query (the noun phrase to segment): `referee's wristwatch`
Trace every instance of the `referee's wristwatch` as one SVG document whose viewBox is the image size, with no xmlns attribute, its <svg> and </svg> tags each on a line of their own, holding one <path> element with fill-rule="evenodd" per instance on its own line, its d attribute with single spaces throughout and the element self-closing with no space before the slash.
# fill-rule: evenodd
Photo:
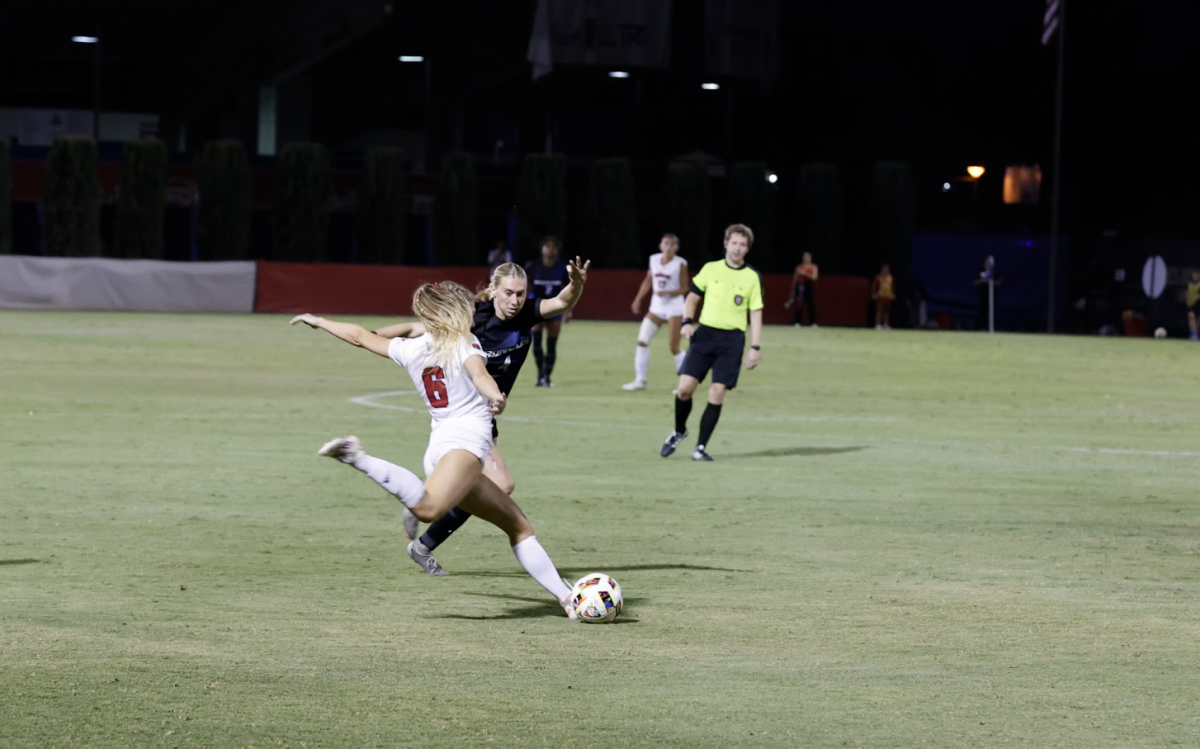
<svg viewBox="0 0 1200 749">
<path fill-rule="evenodd" d="M 693 319 L 692 318 L 688 318 L 684 317 L 682 321 L 681 325 L 689 325 L 694 323 Z"/>
<path fill-rule="evenodd" d="M 762 346 L 758 345 L 751 345 L 751 349 L 756 351 L 760 351 Z"/>
</svg>

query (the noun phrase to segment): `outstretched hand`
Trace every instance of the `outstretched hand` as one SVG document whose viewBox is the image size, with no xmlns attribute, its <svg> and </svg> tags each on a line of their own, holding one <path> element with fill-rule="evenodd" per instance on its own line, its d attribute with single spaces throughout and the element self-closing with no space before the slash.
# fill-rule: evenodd
<svg viewBox="0 0 1200 749">
<path fill-rule="evenodd" d="M 569 280 L 572 285 L 581 286 L 586 283 L 587 273 L 590 266 L 590 260 L 583 261 L 577 256 L 573 261 L 568 260 L 567 265 Z"/>
<path fill-rule="evenodd" d="M 304 323 L 315 329 L 319 327 L 318 318 L 311 314 L 305 313 L 296 316 L 290 320 L 289 324 L 294 325 L 297 323 Z"/>
</svg>

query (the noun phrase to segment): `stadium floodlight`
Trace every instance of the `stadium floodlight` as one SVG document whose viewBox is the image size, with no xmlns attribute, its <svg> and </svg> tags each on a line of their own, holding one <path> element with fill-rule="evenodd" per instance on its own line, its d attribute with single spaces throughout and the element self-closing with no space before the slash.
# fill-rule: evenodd
<svg viewBox="0 0 1200 749">
<path fill-rule="evenodd" d="M 416 55 L 400 55 L 398 59 L 400 62 L 409 63 L 417 63 L 424 62 L 425 60 L 424 56 Z"/>
<path fill-rule="evenodd" d="M 942 186 L 943 193 L 944 192 L 948 192 L 951 188 L 951 184 L 948 182 L 944 182 Z"/>
<path fill-rule="evenodd" d="M 607 74 L 611 78 L 624 79 L 630 77 L 630 73 L 626 71 L 611 71 Z"/>
<path fill-rule="evenodd" d="M 777 182 L 778 178 L 777 174 L 773 173 L 769 173 L 765 176 L 768 182 L 774 184 Z"/>
<path fill-rule="evenodd" d="M 712 82 L 706 82 L 701 84 L 701 88 L 705 90 L 712 91 L 719 90 L 720 86 L 719 84 Z"/>
<path fill-rule="evenodd" d="M 71 38 L 71 41 L 77 43 L 93 44 L 98 43 L 99 40 L 98 37 L 90 36 L 76 35 Z"/>
<path fill-rule="evenodd" d="M 985 168 L 982 166 L 973 165 L 967 167 L 967 173 L 974 179 L 979 179 L 985 172 Z"/>
</svg>

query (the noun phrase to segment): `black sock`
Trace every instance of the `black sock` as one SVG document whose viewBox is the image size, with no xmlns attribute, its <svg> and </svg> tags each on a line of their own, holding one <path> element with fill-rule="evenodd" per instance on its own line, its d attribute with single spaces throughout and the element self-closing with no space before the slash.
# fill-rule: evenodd
<svg viewBox="0 0 1200 749">
<path fill-rule="evenodd" d="M 706 446 L 718 422 L 722 406 L 720 405 L 709 403 L 706 408 L 701 418 L 699 438 L 697 444 L 702 447 Z"/>
<path fill-rule="evenodd" d="M 677 397 L 675 403 L 675 431 L 680 434 L 686 432 L 686 423 L 692 409 L 693 399 L 683 400 Z"/>
<path fill-rule="evenodd" d="M 557 337 L 548 337 L 546 342 L 547 348 L 545 358 L 545 377 L 549 380 L 556 361 Z"/>
<path fill-rule="evenodd" d="M 470 518 L 471 514 L 457 507 L 452 509 L 428 527 L 426 531 L 420 538 L 420 542 L 425 545 L 427 549 L 432 550 L 436 548 L 448 538 Z"/>
<path fill-rule="evenodd" d="M 542 330 L 536 330 L 532 332 L 532 344 L 534 356 L 538 372 L 538 380 L 542 379 L 545 375 L 544 370 L 544 356 L 542 344 Z"/>
</svg>

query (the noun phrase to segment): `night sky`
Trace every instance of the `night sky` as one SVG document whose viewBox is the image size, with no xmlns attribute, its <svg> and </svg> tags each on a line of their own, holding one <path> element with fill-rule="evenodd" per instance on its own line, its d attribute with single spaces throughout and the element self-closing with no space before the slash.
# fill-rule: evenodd
<svg viewBox="0 0 1200 749">
<path fill-rule="evenodd" d="M 555 149 L 583 158 L 624 155 L 657 161 L 698 149 L 735 160 L 762 159 L 786 181 L 805 163 L 823 161 L 841 164 L 851 199 L 879 159 L 912 162 L 924 213 L 939 199 L 941 183 L 962 174 L 967 163 L 982 163 L 990 170 L 980 187 L 989 205 L 997 202 L 1005 164 L 1039 162 L 1049 178 L 1052 155 L 1055 48 L 1040 45 L 1042 0 L 825 3 L 780 0 L 780 75 L 769 91 L 752 81 L 737 81 L 720 92 L 703 92 L 703 3 L 674 2 L 672 71 L 640 71 L 641 103 L 636 107 L 633 80 L 608 80 L 603 70 L 559 67 L 549 78 L 532 84 L 526 54 L 534 1 L 414 3 L 396 0 L 391 23 L 310 69 L 314 113 L 310 136 L 333 147 L 376 128 L 421 129 L 424 110 L 423 72 L 394 61 L 399 52 L 425 54 L 433 62 L 432 114 L 441 147 L 453 147 L 453 116 L 460 105 L 467 117 L 461 145 L 478 154 L 492 153 L 498 139 L 512 155 L 544 148 L 547 122 L 556 122 Z M 1194 173 L 1200 163 L 1191 85 L 1200 71 L 1189 14 L 1182 4 L 1072 1 L 1067 2 L 1064 155 L 1064 208 L 1069 228 L 1091 231 L 1118 220 L 1160 212 L 1189 232 Z M 0 11 L 0 61 L 9 72 L 0 85 L 0 106 L 91 107 L 90 49 L 65 40 L 101 21 L 106 27 L 105 108 L 172 113 L 205 78 L 198 52 L 230 24 L 267 29 L 283 8 L 319 8 L 333 3 L 277 3 L 11 0 Z M 252 82 L 255 71 L 269 65 L 271 40 L 230 52 L 242 77 L 227 90 Z M 228 92 L 204 112 L 190 115 L 189 130 L 203 134 L 244 102 Z M 733 97 L 732 138 L 725 127 L 729 92 Z"/>
</svg>

